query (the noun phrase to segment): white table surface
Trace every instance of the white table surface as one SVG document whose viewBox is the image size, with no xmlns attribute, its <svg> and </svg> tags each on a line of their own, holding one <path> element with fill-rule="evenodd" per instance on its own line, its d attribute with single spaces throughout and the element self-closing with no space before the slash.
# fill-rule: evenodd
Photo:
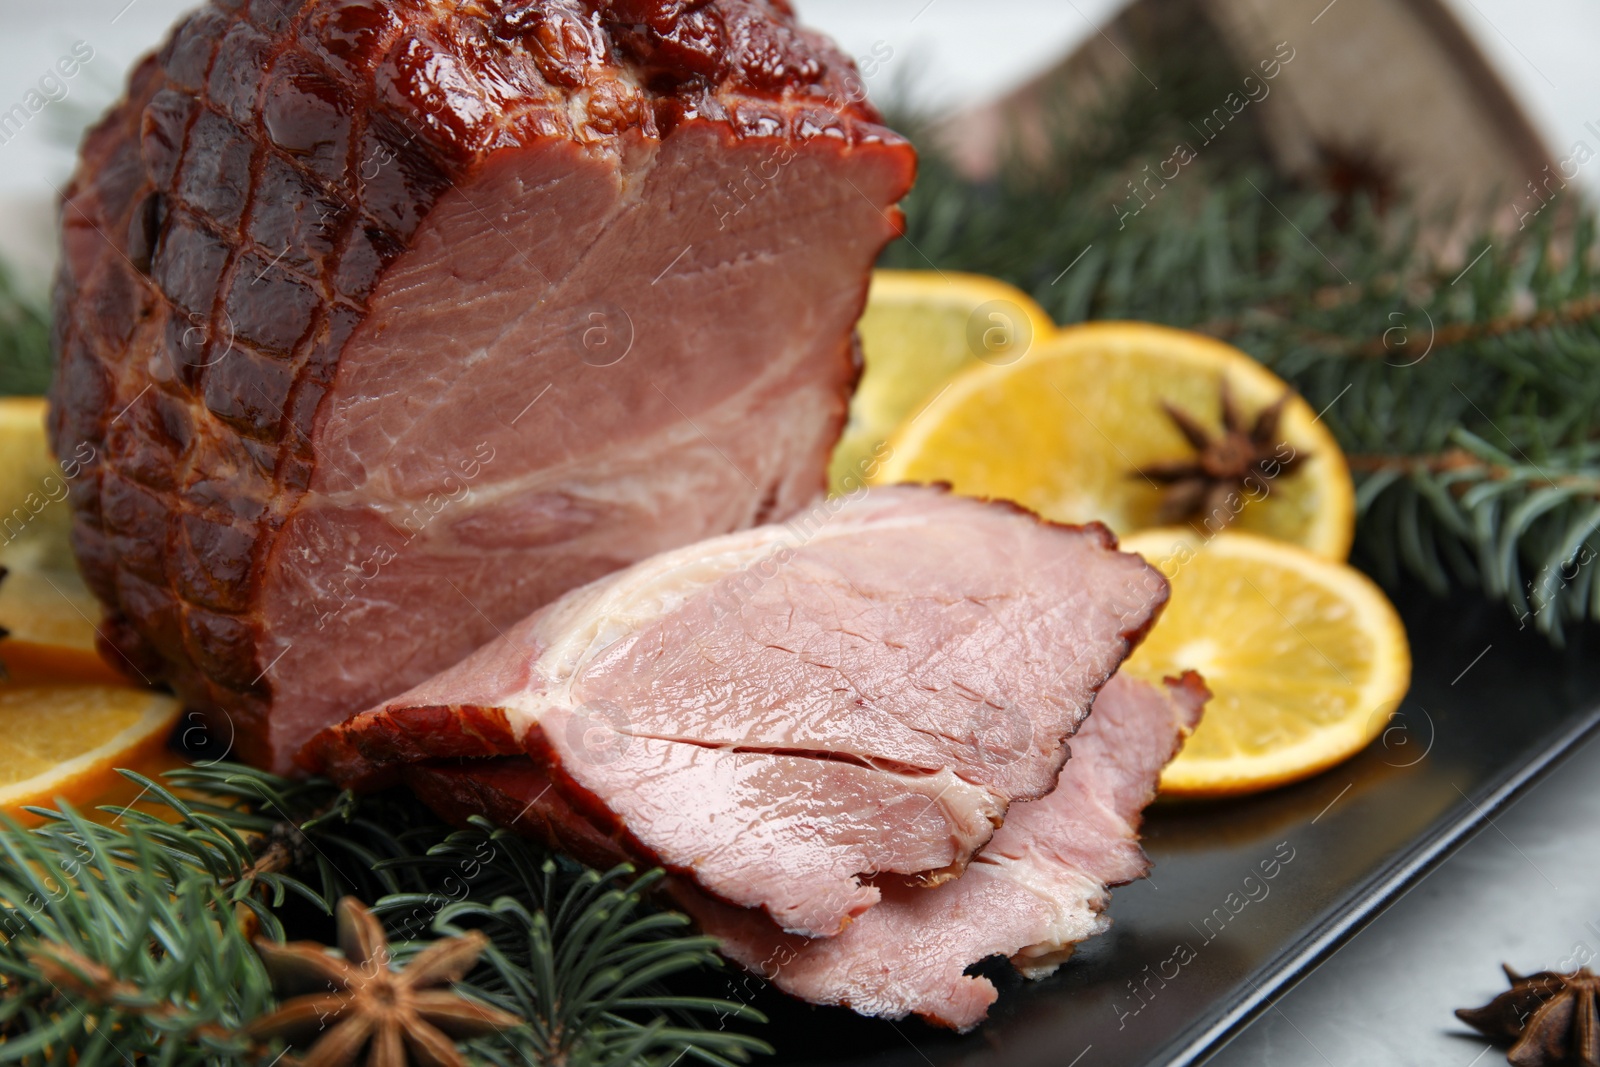
<svg viewBox="0 0 1600 1067">
<path fill-rule="evenodd" d="M 1508 987 L 1498 965 L 1506 962 L 1524 974 L 1600 958 L 1600 737 L 1589 742 L 1360 933 L 1207 1062 L 1207 1067 L 1388 1067 L 1492 1067 L 1506 1063 L 1503 1055 L 1452 1016 L 1455 1008 L 1480 1006 Z"/>
</svg>

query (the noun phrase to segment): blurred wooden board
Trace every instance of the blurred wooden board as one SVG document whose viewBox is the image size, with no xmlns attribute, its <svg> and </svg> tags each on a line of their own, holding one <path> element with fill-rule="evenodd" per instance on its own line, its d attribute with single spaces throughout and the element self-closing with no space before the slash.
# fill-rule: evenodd
<svg viewBox="0 0 1600 1067">
<path fill-rule="evenodd" d="M 1199 110 L 1218 119 L 1197 130 L 1191 147 L 1204 153 L 1208 136 L 1240 136 L 1220 127 L 1245 125 L 1260 142 L 1265 160 L 1290 177 L 1334 185 L 1364 178 L 1411 197 L 1425 213 L 1456 206 L 1489 209 L 1515 223 L 1514 203 L 1532 196 L 1528 182 L 1559 189 L 1561 171 L 1523 110 L 1442 0 L 1333 0 L 1324 7 L 1301 0 L 1137 0 L 1059 66 L 1001 101 L 957 115 L 943 129 L 944 142 L 965 172 L 976 178 L 992 177 L 1009 151 L 1037 155 L 1057 123 L 1083 122 L 1117 92 L 1174 93 L 1151 78 L 1163 55 L 1179 49 L 1212 70 L 1217 84 L 1236 86 L 1237 97 L 1220 94 L 1212 107 L 1202 102 Z"/>
</svg>

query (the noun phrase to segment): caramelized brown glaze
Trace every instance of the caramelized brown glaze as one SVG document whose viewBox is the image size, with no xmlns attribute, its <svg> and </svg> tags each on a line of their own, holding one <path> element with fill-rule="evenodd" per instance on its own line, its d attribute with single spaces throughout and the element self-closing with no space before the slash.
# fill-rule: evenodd
<svg viewBox="0 0 1600 1067">
<path fill-rule="evenodd" d="M 725 123 L 740 137 L 894 141 L 862 98 L 852 64 L 823 39 L 797 27 L 785 0 L 214 0 L 180 24 L 163 48 L 132 71 L 126 98 L 89 134 L 62 209 L 65 250 L 55 289 L 57 369 L 50 430 L 58 455 L 95 454 L 72 488 L 75 546 L 87 581 L 109 610 L 101 633 L 113 659 L 147 680 L 171 680 L 192 703 L 229 710 L 246 759 L 262 758 L 254 739 L 270 703 L 253 610 L 272 540 L 315 471 L 317 414 L 349 337 L 367 315 L 374 288 L 445 190 L 462 183 L 495 153 L 554 137 L 602 147 L 625 130 L 660 139 L 689 117 Z"/>
</svg>

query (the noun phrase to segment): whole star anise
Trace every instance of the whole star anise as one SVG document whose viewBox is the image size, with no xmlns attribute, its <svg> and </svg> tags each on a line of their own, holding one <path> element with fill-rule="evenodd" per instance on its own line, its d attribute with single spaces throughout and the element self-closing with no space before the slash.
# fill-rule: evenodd
<svg viewBox="0 0 1600 1067">
<path fill-rule="evenodd" d="M 1600 978 L 1586 967 L 1568 974 L 1547 971 L 1524 977 L 1505 965 L 1504 969 L 1512 988 L 1479 1009 L 1458 1009 L 1455 1015 L 1490 1039 L 1511 1045 L 1506 1059 L 1515 1067 L 1600 1067 Z"/>
<path fill-rule="evenodd" d="M 337 905 L 338 941 L 344 956 L 333 955 L 316 942 L 279 943 L 258 938 L 255 945 L 281 995 L 301 994 L 283 1003 L 278 1010 L 248 1025 L 246 1032 L 257 1040 L 283 1039 L 292 1046 L 310 1043 L 301 1063 L 309 1067 L 345 1067 L 359 1062 L 364 1049 L 369 1067 L 403 1067 L 408 1061 L 433 1067 L 466 1067 L 453 1039 L 476 1036 L 523 1024 L 516 1016 L 465 998 L 447 987 L 468 973 L 489 942 L 480 932 L 440 940 L 419 953 L 402 970 L 394 970 L 382 925 L 357 899 L 347 896 Z"/>
<path fill-rule="evenodd" d="M 1215 437 L 1192 415 L 1165 401 L 1161 408 L 1196 452 L 1194 459 L 1159 462 L 1134 471 L 1130 476 L 1144 478 L 1165 487 L 1158 520 L 1167 524 L 1197 518 L 1215 519 L 1225 526 L 1242 510 L 1242 506 L 1230 506 L 1228 497 L 1247 493 L 1256 500 L 1273 479 L 1284 476 L 1310 457 L 1297 451 L 1281 456 L 1284 442 L 1275 440 L 1283 411 L 1293 392 L 1289 392 L 1259 413 L 1249 426 L 1234 400 L 1225 377 L 1219 390 L 1223 431 Z M 1260 488 L 1251 488 L 1251 479 L 1257 480 Z"/>
</svg>

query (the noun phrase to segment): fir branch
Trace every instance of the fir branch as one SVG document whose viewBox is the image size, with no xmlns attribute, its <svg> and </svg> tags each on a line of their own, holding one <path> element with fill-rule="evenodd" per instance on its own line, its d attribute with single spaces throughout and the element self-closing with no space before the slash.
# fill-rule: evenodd
<svg viewBox="0 0 1600 1067">
<path fill-rule="evenodd" d="M 235 764 L 172 770 L 159 782 L 133 772 L 122 773 L 141 787 L 144 800 L 165 810 L 117 809 L 118 820 L 159 849 L 165 878 L 174 885 L 189 873 L 203 875 L 229 900 L 249 909 L 268 936 L 283 936 L 277 913 L 292 895 L 331 915 L 339 898 L 350 893 L 370 899 L 417 886 L 416 879 L 402 880 L 390 869 L 379 870 L 383 860 L 410 854 L 407 831 L 391 832 L 386 827 L 438 826 L 418 803 L 402 796 L 388 799 L 393 821 L 374 820 L 367 805 L 324 780 L 294 781 Z M 62 826 L 58 832 L 86 852 L 103 850 L 120 859 L 129 859 L 123 833 L 91 822 L 81 831 L 61 814 L 39 808 L 38 815 Z"/>
<path fill-rule="evenodd" d="M 1373 203 L 1291 183 L 1262 164 L 1247 139 L 1205 145 L 1175 180 L 1129 190 L 1126 178 L 1170 153 L 1172 125 L 1142 112 L 1165 107 L 1176 121 L 1196 100 L 1165 93 L 1132 93 L 1090 125 L 1162 131 L 1150 137 L 1105 138 L 1077 127 L 1060 132 L 1042 160 L 1013 159 L 993 182 L 967 182 L 934 151 L 925 150 L 922 176 L 906 205 L 909 241 L 889 249 L 886 266 L 993 273 L 1029 292 L 1063 325 L 1090 319 L 1136 319 L 1201 330 L 1239 346 L 1288 379 L 1323 417 L 1355 462 L 1361 509 L 1357 560 L 1391 585 L 1406 570 L 1440 593 L 1474 585 L 1556 640 L 1575 621 L 1600 618 L 1600 583 L 1591 564 L 1600 553 L 1600 454 L 1600 249 L 1593 212 L 1579 204 L 1545 212 L 1526 232 L 1479 236 L 1460 263 L 1440 264 L 1419 237 L 1424 222 L 1399 205 L 1380 215 Z"/>
<path fill-rule="evenodd" d="M 236 1030 L 271 1003 L 270 983 L 223 893 L 207 878 L 190 868 L 172 880 L 173 868 L 158 845 L 136 828 L 119 832 L 90 822 L 66 807 L 56 822 L 30 831 L 9 820 L 0 820 L 0 1019 L 0 1063 L 89 1065 L 149 1058 L 178 1066 L 245 1057 L 250 1045 Z"/>
<path fill-rule="evenodd" d="M 358 798 L 322 780 L 294 781 L 236 764 L 169 771 L 160 781 L 123 771 L 144 789 L 139 808 L 108 808 L 109 822 L 91 821 L 72 809 L 32 809 L 44 822 L 33 829 L 0 819 L 0 1063 L 81 1065 L 147 1060 L 180 1066 L 270 1061 L 278 1050 L 253 1046 L 239 1031 L 274 1008 L 270 979 L 249 940 L 259 931 L 278 940 L 306 928 L 306 916 L 329 914 L 346 891 L 366 891 L 406 942 L 395 947 L 402 959 L 463 922 L 484 927 L 496 946 L 462 986 L 546 1026 L 535 1037 L 520 1029 L 473 1041 L 467 1049 L 479 1063 L 587 1063 L 605 1067 L 665 1064 L 685 1056 L 718 1066 L 743 1061 L 766 1045 L 722 1026 L 730 1017 L 759 1021 L 757 1014 L 725 1001 L 672 996 L 665 983 L 684 972 L 717 965 L 710 940 L 682 934 L 683 917 L 648 909 L 643 898 L 660 874 L 632 878 L 624 869 L 601 874 L 553 859 L 533 845 L 485 825 L 454 831 L 403 791 Z"/>
<path fill-rule="evenodd" d="M 446 937 L 477 928 L 491 937 L 486 964 L 464 984 L 475 996 L 528 1020 L 530 1028 L 513 1036 L 514 1049 L 474 1046 L 488 1061 L 501 1064 L 530 1062 L 575 1067 L 619 1067 L 623 1064 L 670 1064 L 686 1058 L 721 1067 L 747 1062 L 754 1053 L 772 1051 L 764 1042 L 725 1027 L 729 1019 L 765 1021 L 754 1009 L 719 999 L 671 995 L 666 982 L 685 971 L 722 966 L 713 939 L 683 934 L 689 920 L 679 914 L 644 909 L 645 899 L 663 876 L 659 870 L 637 876 L 627 866 L 600 873 L 551 857 L 512 834 L 475 817 L 472 828 L 453 835 L 430 853 L 429 859 L 462 872 L 489 859 L 494 876 L 464 899 L 439 907 L 431 928 Z M 385 902 L 385 909 L 404 915 L 419 902 L 400 896 Z"/>
<path fill-rule="evenodd" d="M 1435 331 L 1432 340 L 1436 346 L 1447 347 L 1470 342 L 1565 326 L 1581 326 L 1600 316 L 1600 294 L 1586 294 L 1552 306 L 1517 314 L 1507 314 L 1485 321 L 1456 322 Z M 1352 349 L 1345 349 L 1348 355 L 1387 359 L 1394 356 L 1393 348 L 1379 335 Z"/>
<path fill-rule="evenodd" d="M 45 310 L 19 293 L 9 272 L 0 267 L 0 395 L 37 395 L 44 392 L 50 382 L 51 364 L 49 345 L 49 317 Z"/>
<path fill-rule="evenodd" d="M 1528 469 L 1496 462 L 1466 448 L 1456 447 L 1434 455 L 1378 455 L 1358 454 L 1347 457 L 1352 469 L 1363 474 L 1395 474 L 1433 478 L 1452 476 L 1449 482 L 1453 497 L 1461 498 L 1473 483 L 1490 482 L 1505 484 L 1522 479 L 1531 488 L 1554 487 L 1572 491 L 1585 498 L 1600 499 L 1600 479 L 1587 470 L 1574 474 L 1550 474 L 1539 468 Z"/>
</svg>

